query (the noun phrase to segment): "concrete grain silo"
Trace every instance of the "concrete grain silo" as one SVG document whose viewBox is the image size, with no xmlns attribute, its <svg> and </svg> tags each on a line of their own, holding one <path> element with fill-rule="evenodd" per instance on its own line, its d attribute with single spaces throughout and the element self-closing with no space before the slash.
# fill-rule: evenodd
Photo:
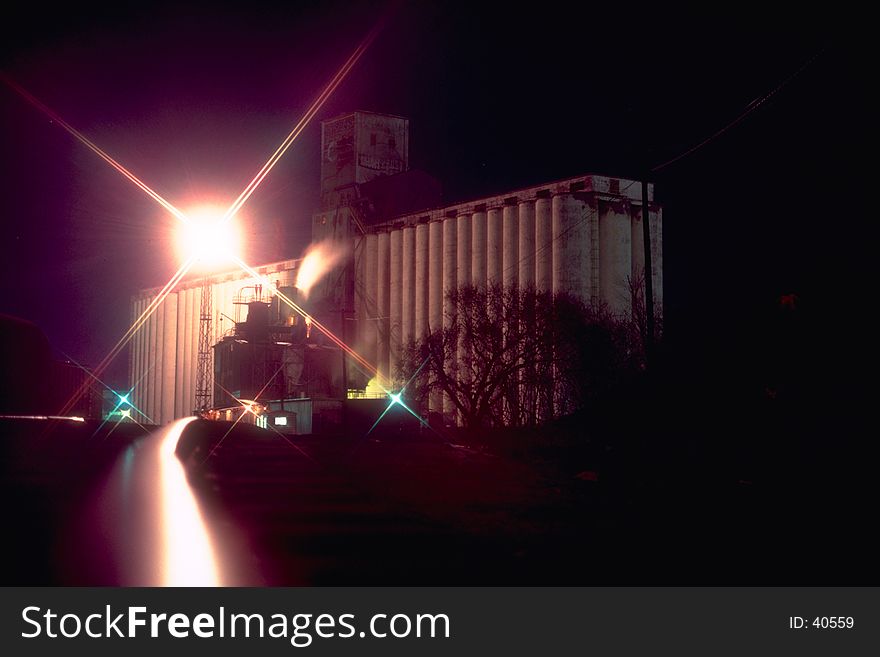
<svg viewBox="0 0 880 657">
<path fill-rule="evenodd" d="M 631 312 L 630 281 L 641 276 L 645 265 L 641 227 L 641 185 L 635 181 L 591 175 L 571 178 L 474 200 L 371 223 L 362 236 L 352 235 L 354 240 L 384 239 L 401 230 L 415 230 L 414 277 L 401 276 L 401 295 L 416 299 L 415 327 L 411 334 L 418 337 L 443 325 L 445 291 L 467 282 L 476 286 L 499 284 L 507 287 L 532 286 L 539 290 L 573 295 L 591 304 L 602 304 L 621 317 Z M 662 210 L 657 206 L 651 206 L 653 280 L 657 309 L 662 310 Z M 395 363 L 380 359 L 380 370 L 393 380 Z M 373 331 L 377 343 L 397 339 L 393 331 L 388 338 Z M 388 343 L 383 352 L 398 353 L 402 345 Z M 361 317 L 368 333 L 372 324 L 370 317 Z M 391 260 L 396 256 L 391 252 L 379 256 Z M 424 300 L 427 295 L 427 322 L 425 318 Z M 649 203 L 653 196 L 653 187 L 649 185 Z M 377 298 L 388 292 L 379 288 Z"/>
<path fill-rule="evenodd" d="M 348 256 L 325 278 L 314 296 L 322 300 L 314 315 L 367 361 L 374 364 L 385 381 L 394 382 L 397 362 L 407 344 L 443 327 L 450 310 L 446 294 L 457 287 L 499 285 L 506 289 L 533 287 L 540 291 L 572 294 L 591 304 L 601 304 L 622 317 L 631 312 L 630 283 L 644 275 L 641 183 L 602 175 L 575 176 L 457 203 L 442 203 L 438 181 L 409 167 L 409 121 L 402 117 L 355 111 L 322 123 L 321 168 L 321 207 L 312 220 L 312 242 L 332 240 L 345 245 Z M 135 403 L 156 423 L 192 414 L 195 394 L 202 278 L 194 277 L 186 280 L 166 298 L 131 342 L 129 363 Z M 219 342 L 237 321 L 235 298 L 250 277 L 239 271 L 210 276 L 213 306 L 213 342 Z M 653 185 L 649 185 L 652 273 L 656 309 L 662 313 L 663 292 L 662 209 L 653 202 Z M 283 286 L 294 286 L 298 260 L 287 260 L 257 267 L 259 273 Z M 341 361 L 343 389 L 363 390 L 372 376 L 343 355 L 327 357 Z M 132 319 L 142 314 L 160 290 L 154 288 L 133 297 Z M 451 412 L 451 405 L 434 396 L 430 410 Z"/>
</svg>

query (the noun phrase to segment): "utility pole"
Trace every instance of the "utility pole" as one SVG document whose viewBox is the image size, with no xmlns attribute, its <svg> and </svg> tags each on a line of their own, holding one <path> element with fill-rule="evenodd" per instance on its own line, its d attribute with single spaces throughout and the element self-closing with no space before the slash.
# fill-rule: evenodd
<svg viewBox="0 0 880 657">
<path fill-rule="evenodd" d="M 195 413 L 202 413 L 208 410 L 212 405 L 211 394 L 211 336 L 212 314 L 212 291 L 209 276 L 206 274 L 203 280 L 201 290 L 197 372 L 195 402 Z"/>
<path fill-rule="evenodd" d="M 646 320 L 646 333 L 645 352 L 646 360 L 650 363 L 655 335 L 655 322 L 654 311 L 652 263 L 651 250 L 649 198 L 647 175 L 642 181 L 642 221 L 644 256 L 644 285 Z"/>
</svg>

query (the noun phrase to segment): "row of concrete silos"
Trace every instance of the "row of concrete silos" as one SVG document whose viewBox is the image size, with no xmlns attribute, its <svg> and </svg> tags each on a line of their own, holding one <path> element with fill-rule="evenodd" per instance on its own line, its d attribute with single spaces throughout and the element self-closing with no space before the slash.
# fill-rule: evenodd
<svg viewBox="0 0 880 657">
<path fill-rule="evenodd" d="M 187 282 L 177 290 L 167 295 L 132 338 L 129 349 L 129 386 L 133 388 L 132 401 L 152 423 L 160 424 L 191 415 L 195 404 L 201 300 L 201 283 L 198 279 Z M 233 320 L 242 321 L 246 318 L 234 301 L 242 292 L 243 288 L 253 284 L 249 276 L 239 271 L 211 276 L 212 306 L 211 345 L 219 340 L 225 332 L 233 328 Z M 292 285 L 297 261 L 285 261 L 260 267 L 260 273 L 266 275 L 278 285 Z M 148 309 L 160 290 L 150 290 L 134 298 L 132 305 L 132 324 Z M 144 416 L 136 416 L 137 421 L 144 422 Z"/>
<path fill-rule="evenodd" d="M 360 239 L 356 251 L 356 304 L 361 327 L 359 346 L 385 376 L 391 379 L 403 345 L 442 326 L 448 311 L 447 291 L 458 286 L 499 284 L 505 287 L 534 286 L 537 290 L 574 294 L 591 303 L 604 302 L 614 313 L 625 314 L 631 311 L 630 279 L 642 276 L 644 259 L 640 204 L 628 198 L 606 195 L 560 192 L 499 199 L 498 205 L 476 203 L 407 218 L 375 228 Z M 660 209 L 651 207 L 653 277 L 658 309 L 662 306 L 662 257 Z"/>
<path fill-rule="evenodd" d="M 201 291 L 200 287 L 191 287 L 168 294 L 133 337 L 131 347 L 130 385 L 133 389 L 132 402 L 146 417 L 135 417 L 141 422 L 164 423 L 173 419 L 190 415 L 194 405 Z M 135 298 L 134 303 L 133 321 L 147 311 L 157 296 L 149 293 Z"/>
</svg>

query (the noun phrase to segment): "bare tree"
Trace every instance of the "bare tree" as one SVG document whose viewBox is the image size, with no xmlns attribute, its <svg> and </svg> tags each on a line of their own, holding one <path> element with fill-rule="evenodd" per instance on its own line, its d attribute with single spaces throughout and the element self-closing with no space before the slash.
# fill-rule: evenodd
<svg viewBox="0 0 880 657">
<path fill-rule="evenodd" d="M 525 426 L 548 420 L 581 407 L 595 390 L 605 384 L 627 357 L 627 349 L 623 347 L 624 333 L 603 308 L 593 308 L 574 298 L 528 289 L 503 289 L 500 285 L 486 288 L 464 287 L 448 292 L 446 325 L 407 347 L 399 365 L 401 379 L 418 370 L 418 374 L 410 386 L 410 394 L 424 403 L 433 394 L 441 393 L 464 426 L 472 429 L 491 426 Z"/>
<path fill-rule="evenodd" d="M 640 269 L 635 276 L 628 276 L 627 280 L 632 304 L 631 308 L 631 320 L 627 326 L 631 332 L 629 339 L 639 353 L 644 354 L 647 341 L 647 316 L 645 296 L 645 281 L 644 270 Z M 654 322 L 654 338 L 655 342 L 662 333 L 662 315 L 659 311 L 659 307 L 655 303 Z"/>
</svg>

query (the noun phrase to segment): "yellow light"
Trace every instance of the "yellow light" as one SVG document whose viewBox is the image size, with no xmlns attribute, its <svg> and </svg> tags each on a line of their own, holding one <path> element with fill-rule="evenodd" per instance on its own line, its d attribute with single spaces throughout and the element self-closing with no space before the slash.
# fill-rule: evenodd
<svg viewBox="0 0 880 657">
<path fill-rule="evenodd" d="M 241 399 L 240 402 L 245 412 L 245 414 L 249 412 L 257 418 L 263 410 L 263 406 L 256 401 L 252 400 Z"/>
<path fill-rule="evenodd" d="M 211 206 L 201 206 L 187 212 L 188 222 L 176 225 L 176 238 L 178 257 L 183 260 L 190 257 L 194 258 L 201 269 L 214 268 L 231 262 L 237 257 L 240 246 L 239 232 L 234 220 L 223 220 L 223 209 Z"/>
</svg>

